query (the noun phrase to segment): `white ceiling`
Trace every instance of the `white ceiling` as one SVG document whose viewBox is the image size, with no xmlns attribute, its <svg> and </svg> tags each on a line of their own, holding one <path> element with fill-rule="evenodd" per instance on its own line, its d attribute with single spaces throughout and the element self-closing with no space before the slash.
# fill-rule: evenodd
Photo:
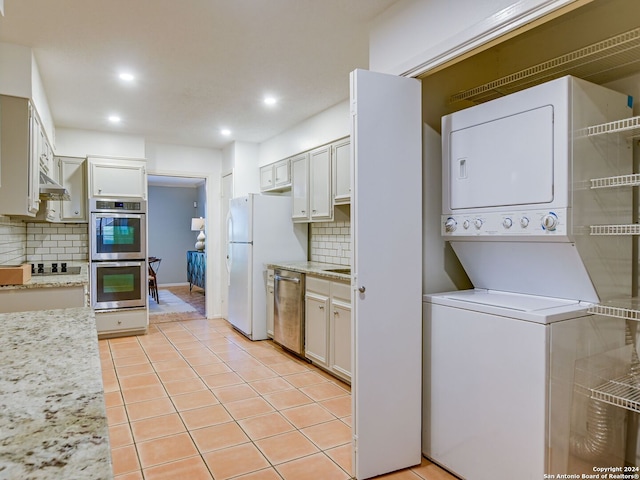
<svg viewBox="0 0 640 480">
<path fill-rule="evenodd" d="M 313 115 L 349 97 L 348 74 L 352 69 L 368 67 L 368 30 L 371 20 L 397 0 L 4 0 L 4 17 L 0 17 L 0 41 L 33 48 L 56 127 L 76 128 L 141 135 L 153 142 L 220 148 L 234 140 L 261 143 Z M 123 69 L 135 73 L 136 81 L 126 86 L 117 76 Z M 267 93 L 280 100 L 277 106 L 268 109 L 261 101 Z M 114 127 L 106 118 L 115 112 L 123 121 Z M 232 136 L 222 137 L 220 128 L 231 128 Z"/>
</svg>

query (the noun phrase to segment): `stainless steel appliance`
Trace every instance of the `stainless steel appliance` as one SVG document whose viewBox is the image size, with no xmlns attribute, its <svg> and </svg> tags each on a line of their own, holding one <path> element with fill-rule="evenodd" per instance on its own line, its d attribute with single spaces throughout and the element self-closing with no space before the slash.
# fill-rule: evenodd
<svg viewBox="0 0 640 480">
<path fill-rule="evenodd" d="M 90 201 L 91 220 L 90 227 L 91 274 L 91 305 L 96 310 L 113 310 L 129 308 L 145 308 L 147 304 L 147 291 L 146 214 L 146 202 L 141 199 L 128 200 L 93 198 Z"/>
<path fill-rule="evenodd" d="M 91 303 L 93 308 L 97 310 L 137 307 L 145 307 L 147 292 L 147 272 L 146 261 L 142 260 L 135 261 L 124 261 L 92 262 L 91 269 Z"/>
<path fill-rule="evenodd" d="M 91 255 L 91 261 L 130 259 L 146 259 L 146 202 L 142 200 L 129 200 L 123 201 L 115 199 L 94 199 L 90 199 L 91 223 L 90 221 Z"/>
<path fill-rule="evenodd" d="M 276 269 L 274 273 L 274 341 L 291 351 L 299 355 L 304 356 L 304 340 L 305 336 L 304 321 L 304 305 L 305 277 L 302 273 Z"/>
</svg>

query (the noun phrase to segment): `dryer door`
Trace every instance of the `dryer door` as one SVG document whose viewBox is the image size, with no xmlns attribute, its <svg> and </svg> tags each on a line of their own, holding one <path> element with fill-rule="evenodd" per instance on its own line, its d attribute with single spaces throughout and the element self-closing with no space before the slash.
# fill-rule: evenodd
<svg viewBox="0 0 640 480">
<path fill-rule="evenodd" d="M 449 141 L 450 202 L 452 210 L 513 205 L 544 204 L 552 201 L 554 192 L 553 187 L 553 108 L 550 104 L 538 108 L 493 119 L 462 129 L 451 131 Z"/>
</svg>

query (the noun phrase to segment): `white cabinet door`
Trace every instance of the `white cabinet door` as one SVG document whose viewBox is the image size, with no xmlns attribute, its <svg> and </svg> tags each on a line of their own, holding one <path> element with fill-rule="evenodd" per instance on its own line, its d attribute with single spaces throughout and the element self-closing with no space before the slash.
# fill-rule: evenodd
<svg viewBox="0 0 640 480">
<path fill-rule="evenodd" d="M 352 386 L 354 445 L 354 469 L 357 480 L 368 478 L 421 463 L 422 277 L 422 211 L 421 86 L 419 80 L 360 70 L 351 73 L 352 155 L 353 166 L 351 220 L 354 249 L 352 271 L 353 291 L 352 304 L 354 324 L 354 366 Z M 381 218 L 386 228 L 380 229 Z"/>
<path fill-rule="evenodd" d="M 350 139 L 347 138 L 331 145 L 332 150 L 331 154 L 332 162 L 333 184 L 333 204 L 341 204 L 350 203 L 351 198 L 350 171 Z"/>
<path fill-rule="evenodd" d="M 81 158 L 59 157 L 59 182 L 69 191 L 70 201 L 61 201 L 60 216 L 60 220 L 64 222 L 87 222 L 86 207 L 86 185 L 85 160 Z"/>
<path fill-rule="evenodd" d="M 291 185 L 290 168 L 290 159 L 285 159 L 275 163 L 273 166 L 273 170 L 274 180 L 275 187 L 282 187 Z"/>
<path fill-rule="evenodd" d="M 146 162 L 143 160 L 129 160 L 94 158 L 89 158 L 89 196 L 94 197 L 117 198 L 141 198 L 146 199 L 147 194 L 146 169 Z"/>
<path fill-rule="evenodd" d="M 260 168 L 260 187 L 261 191 L 266 191 L 272 189 L 274 186 L 274 174 L 273 165 L 269 164 Z"/>
<path fill-rule="evenodd" d="M 330 370 L 338 376 L 349 382 L 351 381 L 352 341 L 351 306 L 350 293 L 351 289 L 349 284 L 337 282 L 332 282 L 331 289 L 331 312 L 330 335 Z"/>
<path fill-rule="evenodd" d="M 324 295 L 307 291 L 305 298 L 305 314 L 306 318 L 305 329 L 305 356 L 315 362 L 323 366 L 328 367 L 329 362 L 328 358 L 329 350 L 328 346 L 329 320 L 329 297 Z"/>
<path fill-rule="evenodd" d="M 292 187 L 292 203 L 293 205 L 292 218 L 294 222 L 306 222 L 310 219 L 309 210 L 309 178 L 308 155 L 307 153 L 291 158 L 291 165 Z"/>
<path fill-rule="evenodd" d="M 326 146 L 314 150 L 309 153 L 310 187 L 310 197 L 311 221 L 329 221 L 333 220 L 333 213 L 331 191 L 331 161 L 330 154 L 331 150 L 330 146 Z"/>
</svg>

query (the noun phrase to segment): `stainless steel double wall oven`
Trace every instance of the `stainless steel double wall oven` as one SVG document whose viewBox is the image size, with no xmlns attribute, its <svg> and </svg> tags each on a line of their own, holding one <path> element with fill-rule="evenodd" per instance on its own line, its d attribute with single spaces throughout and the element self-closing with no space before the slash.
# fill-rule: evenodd
<svg viewBox="0 0 640 480">
<path fill-rule="evenodd" d="M 91 276 L 92 307 L 96 310 L 103 310 L 146 307 L 147 296 L 146 201 L 139 199 L 129 199 L 123 200 L 115 199 L 91 198 L 90 203 L 91 220 L 90 225 Z"/>
</svg>

